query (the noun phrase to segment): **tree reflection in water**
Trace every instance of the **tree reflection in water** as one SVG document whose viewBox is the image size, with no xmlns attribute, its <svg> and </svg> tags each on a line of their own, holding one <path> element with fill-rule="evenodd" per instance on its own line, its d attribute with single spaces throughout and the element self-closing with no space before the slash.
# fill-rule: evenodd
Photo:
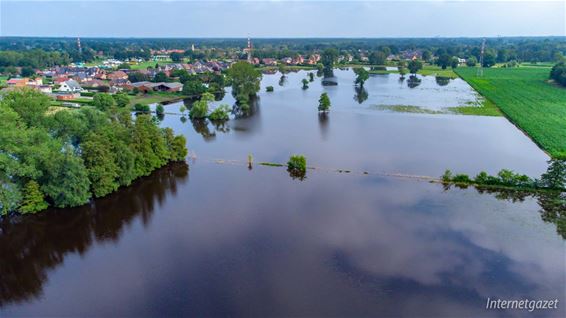
<svg viewBox="0 0 566 318">
<path fill-rule="evenodd" d="M 529 198 L 535 198 L 540 208 L 539 212 L 543 221 L 555 224 L 557 228 L 557 233 L 562 236 L 563 239 L 566 239 L 566 193 L 558 191 L 532 191 L 518 190 L 477 186 L 459 184 L 454 187 L 465 189 L 469 187 L 474 187 L 479 194 L 490 194 L 500 200 L 504 200 L 512 202 L 522 202 Z M 451 185 L 447 184 L 442 185 L 446 191 L 450 190 Z"/>
<path fill-rule="evenodd" d="M 211 141 L 215 139 L 216 135 L 215 131 L 211 131 L 208 125 L 208 120 L 206 119 L 192 119 L 191 122 L 195 131 L 196 132 L 202 136 L 205 141 Z"/>
<path fill-rule="evenodd" d="M 420 85 L 422 80 L 417 77 L 418 76 L 412 75 L 411 75 L 407 81 L 407 84 L 409 88 L 415 88 Z"/>
<path fill-rule="evenodd" d="M 436 75 L 435 80 L 437 85 L 440 86 L 447 86 L 449 84 L 450 80 L 450 78 L 449 77 L 437 76 Z"/>
<path fill-rule="evenodd" d="M 150 175 L 135 182 L 130 186 L 122 189 L 106 197 L 95 200 L 90 204 L 75 208 L 63 209 L 51 209 L 36 215 L 26 215 L 0 219 L 0 307 L 12 303 L 20 303 L 40 296 L 48 276 L 47 271 L 53 269 L 62 264 L 66 257 L 75 253 L 82 255 L 95 243 L 110 241 L 118 242 L 126 226 L 137 220 L 141 220 L 146 227 L 150 222 L 156 203 L 160 205 L 170 196 L 176 194 L 178 186 L 187 183 L 189 169 L 187 163 L 174 163 L 161 168 Z"/>
<path fill-rule="evenodd" d="M 328 136 L 329 122 L 329 118 L 330 118 L 327 112 L 319 112 L 318 115 L 319 128 L 320 128 L 321 135 L 325 140 Z"/>
<path fill-rule="evenodd" d="M 363 87 L 356 86 L 354 89 L 355 89 L 355 91 L 354 100 L 360 104 L 361 104 L 368 99 L 368 94 L 367 90 Z"/>
</svg>

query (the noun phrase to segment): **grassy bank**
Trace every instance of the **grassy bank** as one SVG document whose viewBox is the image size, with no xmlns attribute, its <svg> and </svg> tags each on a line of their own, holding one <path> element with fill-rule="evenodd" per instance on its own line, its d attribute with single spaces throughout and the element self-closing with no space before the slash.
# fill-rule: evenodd
<svg viewBox="0 0 566 318">
<path fill-rule="evenodd" d="M 441 67 L 433 65 L 425 64 L 422 69 L 418 71 L 418 75 L 419 74 L 427 76 L 435 76 L 452 78 L 456 78 L 459 76 L 454 72 L 455 71 L 451 68 L 442 69 Z"/>
<path fill-rule="evenodd" d="M 160 103 L 178 100 L 182 99 L 184 96 L 179 94 L 171 93 L 153 93 L 155 94 L 138 95 L 130 97 L 130 105 L 134 105 L 138 103 L 145 104 L 149 104 Z"/>
<path fill-rule="evenodd" d="M 526 133 L 536 143 L 553 157 L 566 157 L 566 89 L 559 87 L 548 81 L 550 68 L 523 68 L 503 68 L 485 69 L 482 77 L 478 77 L 476 68 L 459 68 L 455 71 L 475 89 L 488 100 L 496 105 L 504 114 L 507 118 Z"/>
<path fill-rule="evenodd" d="M 464 115 L 487 116 L 503 116 L 496 106 L 488 100 L 484 100 L 481 105 L 458 106 L 454 107 L 446 107 L 439 110 L 429 109 L 428 108 L 410 105 L 373 105 L 372 108 L 394 112 L 428 114 L 455 114 Z"/>
</svg>

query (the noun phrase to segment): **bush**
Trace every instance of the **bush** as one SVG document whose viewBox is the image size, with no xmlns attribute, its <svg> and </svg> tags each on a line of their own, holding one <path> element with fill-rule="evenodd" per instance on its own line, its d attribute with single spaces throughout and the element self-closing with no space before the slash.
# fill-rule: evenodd
<svg viewBox="0 0 566 318">
<path fill-rule="evenodd" d="M 156 114 L 160 115 L 164 114 L 164 109 L 163 105 L 159 104 L 156 107 Z"/>
<path fill-rule="evenodd" d="M 274 87 L 272 86 L 267 86 L 266 88 L 266 92 L 273 92 L 274 91 Z"/>
<path fill-rule="evenodd" d="M 214 100 L 214 96 L 212 94 L 208 93 L 204 93 L 199 101 L 194 102 L 189 112 L 189 114 L 190 118 L 195 119 L 202 119 L 207 117 L 208 113 L 208 104 L 209 102 Z"/>
<path fill-rule="evenodd" d="M 302 155 L 292 155 L 289 160 L 287 164 L 288 169 L 291 170 L 301 172 L 306 172 L 306 158 Z"/>
<path fill-rule="evenodd" d="M 441 177 L 442 181 L 445 182 L 451 182 L 453 176 L 451 170 L 449 170 L 447 169 Z"/>
<path fill-rule="evenodd" d="M 213 111 L 209 114 L 209 119 L 213 121 L 224 121 L 229 119 L 230 108 L 228 105 L 224 104 L 218 107 Z"/>
<path fill-rule="evenodd" d="M 472 180 L 470 179 L 468 175 L 464 174 L 457 174 L 452 178 L 452 182 L 457 183 L 472 183 Z"/>
<path fill-rule="evenodd" d="M 134 111 L 139 112 L 149 112 L 150 110 L 150 109 L 149 105 L 145 105 L 140 103 L 138 103 L 134 105 Z"/>
</svg>

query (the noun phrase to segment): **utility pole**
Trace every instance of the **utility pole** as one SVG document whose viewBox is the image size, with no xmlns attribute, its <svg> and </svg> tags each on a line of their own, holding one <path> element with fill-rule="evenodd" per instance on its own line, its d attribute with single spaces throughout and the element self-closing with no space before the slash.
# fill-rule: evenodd
<svg viewBox="0 0 566 318">
<path fill-rule="evenodd" d="M 485 37 L 482 42 L 481 50 L 480 52 L 480 56 L 479 67 L 477 75 L 479 76 L 483 76 L 483 69 L 484 55 L 486 42 Z"/>
</svg>

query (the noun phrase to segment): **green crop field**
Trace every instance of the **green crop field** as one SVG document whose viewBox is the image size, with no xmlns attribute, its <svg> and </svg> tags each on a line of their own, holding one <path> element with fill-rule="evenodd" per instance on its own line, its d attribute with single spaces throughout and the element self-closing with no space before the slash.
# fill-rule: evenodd
<svg viewBox="0 0 566 318">
<path fill-rule="evenodd" d="M 532 140 L 553 157 L 566 157 L 566 88 L 561 88 L 548 80 L 550 68 L 526 67 L 519 68 L 493 68 L 484 70 L 483 76 L 477 77 L 477 68 L 458 68 L 454 71 L 487 99 L 495 104 L 504 114 L 508 119 L 530 136 Z"/>
</svg>

